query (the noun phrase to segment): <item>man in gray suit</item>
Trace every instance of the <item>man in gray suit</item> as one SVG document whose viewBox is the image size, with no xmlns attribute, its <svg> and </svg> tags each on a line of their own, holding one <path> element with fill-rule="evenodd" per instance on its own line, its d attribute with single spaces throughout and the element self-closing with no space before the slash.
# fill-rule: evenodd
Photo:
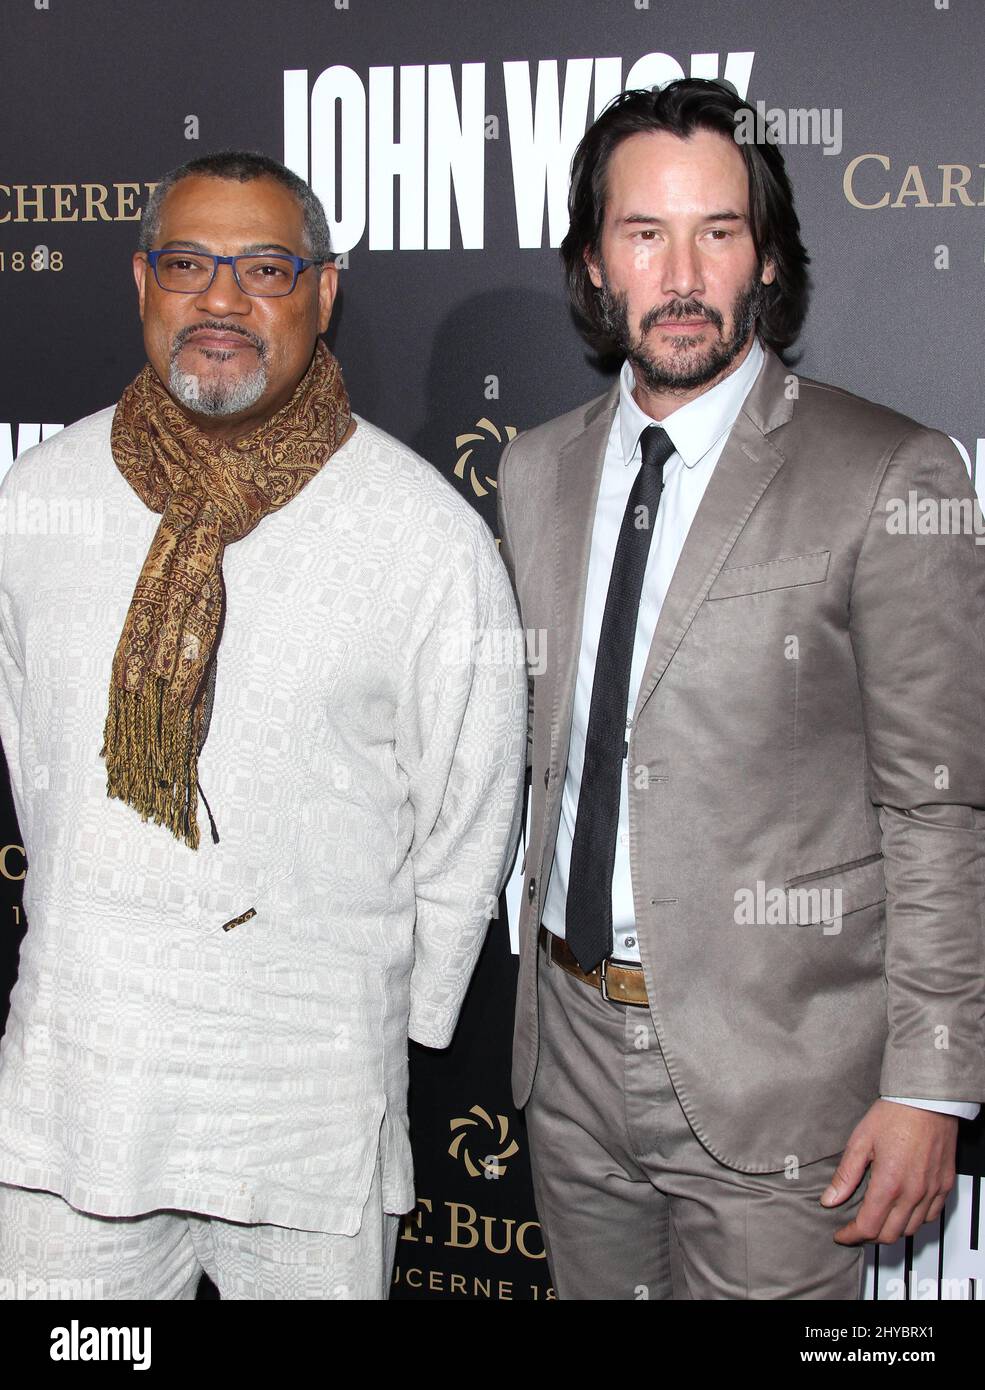
<svg viewBox="0 0 985 1390">
<path fill-rule="evenodd" d="M 971 535 L 900 524 L 912 492 L 938 516 L 973 515 L 974 492 L 949 439 L 895 412 L 792 373 L 776 355 L 795 341 L 807 308 L 807 262 L 781 153 L 773 144 L 741 143 L 750 108 L 719 83 L 683 79 L 659 91 L 622 94 L 588 131 L 574 158 L 564 259 L 574 304 L 592 334 L 627 358 L 609 393 L 514 440 L 501 458 L 498 498 L 502 548 L 527 628 L 547 641 L 546 671 L 531 681 L 532 810 L 525 865 L 513 1080 L 515 1104 L 526 1107 L 535 1189 L 552 1276 L 561 1298 L 857 1299 L 864 1241 L 891 1242 L 938 1217 L 953 1183 L 958 1116 L 973 1117 L 984 1094 L 983 889 L 985 882 L 985 554 Z"/>
</svg>

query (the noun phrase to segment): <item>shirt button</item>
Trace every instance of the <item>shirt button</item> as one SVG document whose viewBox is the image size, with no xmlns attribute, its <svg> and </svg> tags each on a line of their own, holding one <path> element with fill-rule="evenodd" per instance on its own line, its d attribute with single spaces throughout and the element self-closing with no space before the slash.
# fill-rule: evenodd
<svg viewBox="0 0 985 1390">
<path fill-rule="evenodd" d="M 534 898 L 536 889 L 536 881 L 534 877 L 531 877 L 528 887 L 528 900 L 532 902 Z"/>
<path fill-rule="evenodd" d="M 546 789 L 549 783 L 550 771 L 549 769 L 546 769 L 544 775 L 544 785 Z"/>
</svg>

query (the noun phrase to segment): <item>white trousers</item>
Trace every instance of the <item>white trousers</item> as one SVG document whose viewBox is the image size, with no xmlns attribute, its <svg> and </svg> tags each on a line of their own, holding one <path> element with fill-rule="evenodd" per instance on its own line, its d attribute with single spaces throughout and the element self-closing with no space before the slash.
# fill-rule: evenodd
<svg viewBox="0 0 985 1390">
<path fill-rule="evenodd" d="M 380 1168 L 378 1163 L 358 1232 L 352 1236 L 292 1229 L 266 1224 L 241 1224 L 187 1212 L 161 1211 L 133 1217 L 107 1217 L 79 1212 L 58 1195 L 0 1183 L 0 1297 L 18 1299 L 193 1300 L 203 1269 L 226 1300 L 380 1300 L 388 1298 L 400 1218 L 382 1211 Z"/>
</svg>

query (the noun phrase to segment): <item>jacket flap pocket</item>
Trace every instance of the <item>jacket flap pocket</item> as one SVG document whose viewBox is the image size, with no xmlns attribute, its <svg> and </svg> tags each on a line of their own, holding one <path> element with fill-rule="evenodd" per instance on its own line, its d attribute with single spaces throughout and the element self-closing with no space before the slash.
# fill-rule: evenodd
<svg viewBox="0 0 985 1390">
<path fill-rule="evenodd" d="M 860 860 L 786 880 L 788 919 L 791 923 L 807 924 L 828 922 L 885 900 L 886 892 L 883 855 L 878 853 Z"/>
<path fill-rule="evenodd" d="M 826 578 L 831 551 L 824 550 L 811 553 L 779 558 L 761 563 L 723 568 L 709 590 L 707 599 L 718 599 L 820 582 Z"/>
</svg>

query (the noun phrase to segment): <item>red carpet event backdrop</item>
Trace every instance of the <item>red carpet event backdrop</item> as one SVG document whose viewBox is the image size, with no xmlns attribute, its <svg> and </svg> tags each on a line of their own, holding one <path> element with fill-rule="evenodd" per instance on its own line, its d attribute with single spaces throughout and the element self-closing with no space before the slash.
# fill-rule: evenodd
<svg viewBox="0 0 985 1390">
<path fill-rule="evenodd" d="M 580 404 L 610 384 L 574 330 L 555 249 L 565 233 L 569 160 L 587 125 L 616 92 L 685 75 L 727 78 L 754 107 L 762 129 L 783 144 L 814 279 L 813 308 L 792 362 L 799 371 L 896 408 L 952 436 L 982 497 L 985 475 L 981 316 L 985 278 L 985 96 L 981 76 L 985 13 L 980 0 L 750 0 L 726 7 L 714 0 L 308 0 L 152 3 L 148 0 L 6 0 L 0 82 L 4 137 L 0 173 L 0 282 L 4 304 L 0 381 L 0 476 L 18 454 L 68 423 L 114 402 L 144 361 L 130 262 L 142 205 L 161 174 L 195 156 L 231 146 L 268 152 L 311 181 L 327 210 L 343 275 L 328 342 L 340 359 L 355 409 L 424 455 L 496 529 L 496 463 L 513 434 Z M 402 1226 L 392 1296 L 399 1299 L 537 1300 L 553 1297 L 531 1193 L 524 1126 L 508 1098 L 519 853 L 451 1048 L 442 1054 L 411 1045 L 411 1109 L 418 1207 Z M 940 1225 L 867 1256 L 865 1298 L 934 1300 L 985 1297 L 981 1193 L 985 1129 L 962 1121 L 958 1183 Z M 24 927 L 19 888 L 26 867 L 7 787 L 0 787 L 0 991 L 4 1016 Z M 98 527 L 99 520 L 39 503 L 36 517 L 0 517 L 4 527 Z"/>
</svg>

